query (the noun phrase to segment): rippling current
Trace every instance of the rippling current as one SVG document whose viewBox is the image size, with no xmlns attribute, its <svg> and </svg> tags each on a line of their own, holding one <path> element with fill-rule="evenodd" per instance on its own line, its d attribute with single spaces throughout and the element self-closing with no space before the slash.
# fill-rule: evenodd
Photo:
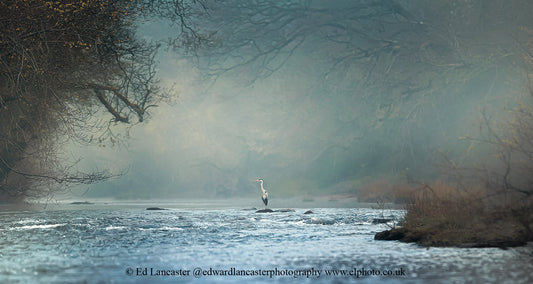
<svg viewBox="0 0 533 284">
<path fill-rule="evenodd" d="M 85 205 L 78 208 L 32 211 L 0 211 L 0 283 L 101 283 L 210 282 L 308 282 L 339 283 L 356 281 L 363 283 L 386 282 L 445 283 L 531 283 L 533 270 L 533 246 L 503 250 L 495 248 L 473 249 L 441 248 L 426 249 L 413 244 L 374 240 L 374 234 L 388 228 L 388 224 L 372 224 L 374 219 L 383 217 L 383 211 L 372 209 L 352 209 L 312 208 L 313 214 L 303 214 L 308 209 L 296 209 L 292 212 L 258 213 L 252 210 L 236 209 L 196 209 L 176 208 L 160 211 L 147 211 L 144 207 L 112 206 L 94 208 Z M 400 210 L 385 210 L 385 217 L 399 219 L 404 212 Z"/>
</svg>

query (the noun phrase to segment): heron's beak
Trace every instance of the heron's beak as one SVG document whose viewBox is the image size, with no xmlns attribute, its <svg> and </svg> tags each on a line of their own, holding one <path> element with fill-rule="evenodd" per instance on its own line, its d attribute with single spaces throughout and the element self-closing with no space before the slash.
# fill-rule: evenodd
<svg viewBox="0 0 533 284">
<path fill-rule="evenodd" d="M 259 180 L 254 180 L 254 182 L 259 182 Z"/>
</svg>

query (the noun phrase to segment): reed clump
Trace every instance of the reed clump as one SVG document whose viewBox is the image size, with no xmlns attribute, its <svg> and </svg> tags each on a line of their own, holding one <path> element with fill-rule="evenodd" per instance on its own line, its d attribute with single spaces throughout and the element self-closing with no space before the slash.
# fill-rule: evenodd
<svg viewBox="0 0 533 284">
<path fill-rule="evenodd" d="M 402 227 L 395 229 L 396 239 L 408 242 L 416 242 L 422 246 L 498 247 L 503 247 L 523 245 L 528 241 L 533 240 L 531 229 L 533 218 L 532 202 L 525 199 L 517 200 L 496 206 L 491 204 L 492 197 L 480 186 L 473 186 L 465 188 L 456 187 L 439 181 L 422 187 L 412 195 L 411 201 L 407 206 L 407 212 L 402 223 Z"/>
</svg>

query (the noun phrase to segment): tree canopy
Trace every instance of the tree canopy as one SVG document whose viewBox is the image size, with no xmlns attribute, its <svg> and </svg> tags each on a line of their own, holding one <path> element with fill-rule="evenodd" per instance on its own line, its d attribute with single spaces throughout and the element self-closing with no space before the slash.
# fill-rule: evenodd
<svg viewBox="0 0 533 284">
<path fill-rule="evenodd" d="M 45 1 L 37 0 L 9 0 L 0 2 L 0 199 L 20 199 L 40 191 L 27 190 L 28 181 L 44 185 L 50 183 L 87 183 L 107 178 L 108 174 L 101 172 L 84 174 L 72 172 L 55 158 L 56 149 L 62 142 L 73 139 L 86 143 L 102 141 L 110 124 L 142 122 L 146 118 L 148 109 L 164 96 L 157 87 L 154 56 L 160 44 L 141 40 L 136 34 L 136 24 L 146 18 L 163 16 L 176 24 L 175 40 L 184 46 L 193 47 L 201 42 L 201 38 L 188 23 L 188 19 L 197 9 L 202 10 L 202 3 L 198 1 L 88 0 Z M 102 124 L 99 120 L 103 110 L 111 116 L 111 122 Z"/>
</svg>

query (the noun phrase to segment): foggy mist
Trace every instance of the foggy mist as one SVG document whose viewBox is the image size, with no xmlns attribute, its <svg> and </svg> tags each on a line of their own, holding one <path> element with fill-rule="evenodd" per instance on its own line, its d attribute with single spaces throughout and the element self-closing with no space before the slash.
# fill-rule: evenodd
<svg viewBox="0 0 533 284">
<path fill-rule="evenodd" d="M 522 27 L 531 27 L 531 3 L 524 1 L 396 1 L 403 6 L 378 7 L 373 1 L 330 1 L 290 2 L 282 13 L 265 1 L 264 13 L 254 14 L 252 5 L 239 8 L 230 2 L 213 3 L 209 19 L 199 18 L 196 24 L 207 31 L 216 31 L 213 45 L 219 47 L 194 54 L 178 53 L 172 50 L 161 50 L 158 57 L 161 85 L 179 96 L 168 103 L 152 109 L 149 121 L 131 128 L 127 146 L 102 145 L 81 149 L 75 145 L 69 150 L 84 157 L 81 166 L 89 168 L 107 168 L 116 173 L 126 171 L 124 175 L 89 187 L 83 198 L 110 197 L 131 199 L 196 197 L 227 198 L 259 196 L 258 185 L 252 181 L 262 177 L 272 199 L 293 196 L 355 194 L 362 184 L 381 179 L 400 181 L 408 179 L 421 180 L 438 178 L 442 154 L 457 163 L 468 164 L 482 158 L 471 142 L 461 141 L 458 137 L 479 135 L 481 115 L 484 110 L 494 118 L 505 118 L 506 111 L 524 99 L 524 73 L 522 69 L 520 43 L 524 38 Z M 150 40 L 161 40 L 174 28 L 157 21 L 150 21 L 140 26 L 141 34 Z"/>
</svg>

